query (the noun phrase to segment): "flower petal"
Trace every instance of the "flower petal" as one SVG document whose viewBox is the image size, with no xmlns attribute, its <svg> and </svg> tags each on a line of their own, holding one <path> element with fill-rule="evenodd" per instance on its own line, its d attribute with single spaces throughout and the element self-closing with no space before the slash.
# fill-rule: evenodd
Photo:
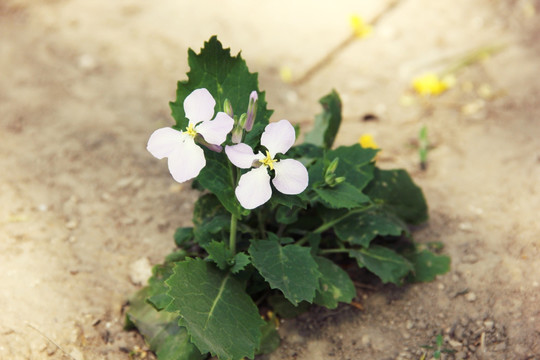
<svg viewBox="0 0 540 360">
<path fill-rule="evenodd" d="M 235 191 L 236 196 L 242 206 L 247 209 L 253 209 L 265 203 L 270 199 L 272 192 L 270 184 L 270 177 L 267 171 L 266 167 L 261 166 L 261 167 L 253 169 L 241 176 L 237 187 Z"/>
<path fill-rule="evenodd" d="M 286 153 L 294 143 L 296 139 L 294 127 L 286 120 L 281 120 L 275 123 L 271 123 L 267 125 L 261 137 L 261 145 L 265 146 L 269 151 L 272 158 L 274 158 L 277 153 Z"/>
<path fill-rule="evenodd" d="M 169 127 L 164 127 L 166 128 L 161 128 L 154 131 L 148 140 L 147 149 L 155 158 L 161 159 L 168 156 L 178 145 L 182 139 L 182 132 L 176 130 Z"/>
<path fill-rule="evenodd" d="M 247 169 L 252 167 L 254 161 L 264 159 L 264 154 L 260 153 L 255 155 L 252 149 L 249 145 L 242 143 L 234 145 L 225 147 L 225 152 L 232 164 L 239 168 Z"/>
<path fill-rule="evenodd" d="M 188 95 L 185 99 L 183 104 L 184 108 L 185 116 L 189 119 L 189 123 L 194 125 L 200 122 L 205 121 L 211 120 L 214 113 L 214 108 L 216 103 L 214 99 L 210 93 L 207 89 L 202 88 L 194 90 L 190 95 Z"/>
<path fill-rule="evenodd" d="M 219 112 L 216 116 L 214 120 L 208 121 L 203 122 L 196 126 L 195 130 L 202 135 L 207 142 L 211 144 L 219 145 L 225 141 L 227 135 L 232 129 L 234 124 L 234 120 L 230 116 L 223 112 Z"/>
<path fill-rule="evenodd" d="M 275 175 L 274 179 L 271 181 L 277 190 L 284 194 L 291 195 L 298 194 L 305 190 L 308 184 L 309 179 L 307 170 L 301 162 L 293 159 L 286 159 L 274 163 Z"/>
<path fill-rule="evenodd" d="M 196 177 L 204 167 L 206 163 L 203 150 L 199 147 L 189 135 L 185 134 L 183 141 L 180 142 L 178 147 L 168 156 L 168 164 L 169 170 L 175 181 L 181 183 Z"/>
</svg>

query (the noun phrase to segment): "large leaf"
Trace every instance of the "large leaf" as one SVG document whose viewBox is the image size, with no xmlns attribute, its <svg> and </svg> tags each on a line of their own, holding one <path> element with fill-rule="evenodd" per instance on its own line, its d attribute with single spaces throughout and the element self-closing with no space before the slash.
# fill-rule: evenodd
<svg viewBox="0 0 540 360">
<path fill-rule="evenodd" d="M 221 204 L 218 198 L 214 194 L 208 193 L 198 198 L 194 206 L 192 221 L 193 221 L 194 225 L 199 226 L 207 219 L 210 219 L 217 216 L 224 215 L 226 216 L 230 214 L 226 210 Z"/>
<path fill-rule="evenodd" d="M 404 232 L 407 233 L 408 231 L 404 222 L 391 213 L 377 212 L 371 212 L 361 213 L 347 217 L 342 221 L 338 223 L 334 226 L 334 230 L 338 238 L 349 243 L 367 248 L 372 240 L 378 236 L 388 236 L 386 235 L 399 236 Z"/>
<path fill-rule="evenodd" d="M 312 130 L 305 135 L 305 143 L 309 143 L 329 149 L 332 147 L 334 141 L 340 126 L 341 120 L 341 101 L 336 91 L 332 90 L 333 91 L 319 100 L 319 101 L 323 108 L 323 112 L 316 116 L 314 125 Z"/>
<path fill-rule="evenodd" d="M 205 245 L 212 241 L 214 238 L 220 239 L 219 232 L 223 230 L 227 230 L 230 226 L 230 216 L 224 215 L 219 215 L 212 218 L 205 218 L 204 222 L 194 228 L 195 239 L 197 243 L 201 245 Z"/>
<path fill-rule="evenodd" d="M 329 151 L 326 155 L 325 159 L 327 163 L 331 163 L 334 159 L 339 158 L 339 163 L 334 175 L 338 177 L 345 177 L 346 181 L 354 186 L 359 190 L 363 190 L 366 186 L 373 178 L 373 172 L 375 167 L 372 162 L 378 150 L 369 148 L 362 148 L 358 143 L 350 146 L 342 146 L 334 150 Z"/>
<path fill-rule="evenodd" d="M 258 90 L 258 74 L 250 73 L 245 62 L 240 55 L 231 56 L 230 49 L 225 49 L 214 35 L 204 45 L 198 55 L 191 48 L 188 52 L 188 63 L 190 67 L 187 81 L 179 81 L 176 94 L 176 100 L 170 103 L 172 115 L 176 121 L 176 127 L 182 131 L 188 124 L 183 107 L 184 99 L 193 91 L 199 88 L 206 88 L 214 97 L 217 103 L 216 111 L 223 111 L 223 103 L 226 98 L 230 101 L 235 114 L 240 114 L 246 112 L 250 94 L 254 90 L 258 92 L 256 122 L 257 126 L 263 126 L 267 124 L 272 111 L 266 109 L 265 93 Z"/>
<path fill-rule="evenodd" d="M 314 302 L 319 305 L 325 306 L 330 309 L 334 309 L 338 306 L 338 302 L 350 303 L 356 295 L 356 291 L 353 283 L 347 273 L 332 261 L 322 257 L 316 257 L 316 261 L 322 276 L 320 280 L 320 288 L 317 292 Z"/>
<path fill-rule="evenodd" d="M 270 285 L 271 287 L 281 290 L 285 297 L 295 306 L 302 301 L 312 302 L 316 291 L 319 287 L 319 279 L 321 275 L 317 268 L 318 266 L 310 252 L 310 248 L 296 245 L 290 245 L 282 246 L 276 241 L 258 240 L 252 242 L 249 251 L 252 258 L 252 262 L 255 267 Z"/>
<path fill-rule="evenodd" d="M 414 184 L 408 173 L 404 170 L 385 170 L 375 169 L 373 181 L 368 185 L 364 191 L 374 202 L 381 204 L 389 210 L 393 212 L 400 218 L 407 223 L 412 224 L 418 224 L 427 220 L 428 216 L 427 209 L 427 205 L 421 189 Z"/>
<path fill-rule="evenodd" d="M 399 284 L 402 282 L 402 278 L 410 272 L 414 270 L 414 268 L 410 262 L 402 256 L 390 249 L 382 246 L 374 245 L 367 249 L 349 250 L 349 255 L 357 260 L 359 266 L 361 267 L 365 266 L 370 271 L 379 277 L 383 283 L 391 282 L 395 284 Z"/>
<path fill-rule="evenodd" d="M 209 352 L 221 359 L 239 360 L 245 357 L 253 358 L 261 338 L 261 327 L 265 324 L 260 317 L 256 306 L 246 293 L 243 284 L 234 278 L 232 274 L 220 271 L 212 264 L 200 259 L 190 259 L 176 264 L 173 275 L 166 281 L 170 289 L 168 294 L 173 299 L 167 310 L 181 315 L 180 324 L 186 327 L 191 337 L 191 341 L 203 352 Z"/>
<path fill-rule="evenodd" d="M 155 352 L 159 360 L 201 360 L 206 358 L 206 355 L 201 355 L 200 351 L 190 342 L 186 329 L 178 325 L 178 315 L 164 311 L 159 312 L 150 305 L 145 300 L 149 294 L 149 288 L 145 287 L 135 294 L 130 301 L 130 306 L 127 315 L 127 319 L 130 324 L 137 328 L 139 332 L 143 335 L 151 351 Z"/>
<path fill-rule="evenodd" d="M 272 352 L 279 347 L 281 340 L 277 331 L 276 325 L 280 323 L 275 314 L 272 314 L 266 322 L 261 328 L 262 335 L 261 339 L 261 343 L 257 353 L 260 354 L 268 354 Z"/>
</svg>

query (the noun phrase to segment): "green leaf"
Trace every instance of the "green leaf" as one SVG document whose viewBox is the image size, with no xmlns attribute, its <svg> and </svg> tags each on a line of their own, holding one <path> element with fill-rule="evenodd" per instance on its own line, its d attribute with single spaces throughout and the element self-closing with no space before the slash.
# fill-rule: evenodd
<svg viewBox="0 0 540 360">
<path fill-rule="evenodd" d="M 184 244 L 192 240 L 194 236 L 193 231 L 193 227 L 180 227 L 175 231 L 174 238 L 175 244 L 179 247 L 180 247 Z"/>
<path fill-rule="evenodd" d="M 392 214 L 371 211 L 362 213 L 348 217 L 334 226 L 334 231 L 338 238 L 349 243 L 367 248 L 372 240 L 378 236 L 388 236 L 386 235 L 399 236 L 403 232 L 408 233 L 406 225 L 398 218 Z"/>
<path fill-rule="evenodd" d="M 303 143 L 296 146 L 294 146 L 287 152 L 287 156 L 295 159 L 301 162 L 306 166 L 308 166 L 313 163 L 317 159 L 323 157 L 324 153 L 324 149 L 321 147 L 313 144 L 307 143 Z"/>
<path fill-rule="evenodd" d="M 353 168 L 357 169 L 373 161 L 376 155 L 379 150 L 370 148 L 363 148 L 358 144 L 354 144 L 349 146 L 341 146 L 335 149 L 328 152 L 326 157 L 330 162 L 338 156 L 343 167 L 349 168 Z"/>
<path fill-rule="evenodd" d="M 206 165 L 201 171 L 197 178 L 201 185 L 216 195 L 224 207 L 232 214 L 240 218 L 246 211 L 242 208 L 235 195 L 234 190 L 234 183 L 231 165 L 224 152 L 218 153 L 205 149 Z"/>
<path fill-rule="evenodd" d="M 277 315 L 282 318 L 294 318 L 308 311 L 311 305 L 308 302 L 304 301 L 295 306 L 280 293 L 276 293 L 269 296 L 268 299 L 269 304 Z"/>
<path fill-rule="evenodd" d="M 147 301 L 152 305 L 158 310 L 163 310 L 172 300 L 167 294 L 168 288 L 165 283 L 165 282 L 173 273 L 172 269 L 175 263 L 166 263 L 162 265 L 157 265 L 153 267 L 152 271 L 152 275 L 148 281 L 148 297 Z"/>
<path fill-rule="evenodd" d="M 370 201 L 370 199 L 354 186 L 347 182 L 344 182 L 332 187 L 314 188 L 315 192 L 319 195 L 324 204 L 332 208 L 337 209 L 344 208 L 349 209 L 360 206 Z"/>
<path fill-rule="evenodd" d="M 290 209 L 296 207 L 305 209 L 307 206 L 306 201 L 303 201 L 302 194 L 298 195 L 289 195 L 283 194 L 278 191 L 273 191 L 272 196 L 270 202 L 273 206 L 283 205 Z"/>
<path fill-rule="evenodd" d="M 190 341 L 186 329 L 178 325 L 178 315 L 163 311 L 159 312 L 154 309 L 151 305 L 144 301 L 149 294 L 150 289 L 147 287 L 138 291 L 130 301 L 130 306 L 127 315 L 127 320 L 136 327 L 143 336 L 148 344 L 151 351 L 155 352 L 159 360 L 201 360 L 206 358 L 206 355 L 201 355 L 200 351 Z"/>
<path fill-rule="evenodd" d="M 409 281 L 418 282 L 428 282 L 434 280 L 436 276 L 444 274 L 450 270 L 450 263 L 451 261 L 449 257 L 444 255 L 437 255 L 428 250 L 423 249 L 410 255 L 405 255 L 414 267 L 414 272 L 409 277 Z"/>
<path fill-rule="evenodd" d="M 270 285 L 270 287 L 279 289 L 290 302 L 295 305 L 304 300 L 310 302 L 312 301 L 319 286 L 319 279 L 321 274 L 317 269 L 317 264 L 314 260 L 309 248 L 296 245 L 290 245 L 282 246 L 275 241 L 259 240 L 253 241 L 249 249 L 253 264 L 260 273 Z"/>
<path fill-rule="evenodd" d="M 198 226 L 194 229 L 195 238 L 196 242 L 201 245 L 205 245 L 212 241 L 220 231 L 224 230 L 228 230 L 230 226 L 230 216 L 224 215 L 220 215 L 212 218 L 206 218 L 203 223 Z"/>
<path fill-rule="evenodd" d="M 247 111 L 250 93 L 254 90 L 258 92 L 258 97 L 256 119 L 256 124 L 267 125 L 272 112 L 266 108 L 265 93 L 258 90 L 258 74 L 250 73 L 245 62 L 240 55 L 231 56 L 230 49 L 225 49 L 214 35 L 204 45 L 199 54 L 190 49 L 188 53 L 188 63 L 190 67 L 188 74 L 188 80 L 178 82 L 175 102 L 170 103 L 173 117 L 176 121 L 176 128 L 182 130 L 186 128 L 188 123 L 183 108 L 184 99 L 193 91 L 199 88 L 206 88 L 214 97 L 217 103 L 216 111 L 223 111 L 223 104 L 226 97 L 230 101 L 235 114 L 240 114 Z"/>
<path fill-rule="evenodd" d="M 383 283 L 391 282 L 395 284 L 400 284 L 402 278 L 414 269 L 411 263 L 406 259 L 392 250 L 382 246 L 374 245 L 367 249 L 349 250 L 349 256 L 356 259 L 360 267 L 364 266 L 370 271 L 379 277 Z"/>
<path fill-rule="evenodd" d="M 405 222 L 411 224 L 418 224 L 428 220 L 427 205 L 421 189 L 414 184 L 408 173 L 404 170 L 385 170 L 375 169 L 373 181 L 368 185 L 364 191 L 374 202 L 382 204 L 387 209 L 394 213 Z"/>
<path fill-rule="evenodd" d="M 340 126 L 341 120 L 341 101 L 336 91 L 332 89 L 332 92 L 320 99 L 319 102 L 323 108 L 323 112 L 316 116 L 314 125 L 312 130 L 305 135 L 305 142 L 309 143 L 329 149 L 332 147 L 334 141 Z"/>
<path fill-rule="evenodd" d="M 276 222 L 279 224 L 283 224 L 288 225 L 293 223 L 297 221 L 298 219 L 298 214 L 299 210 L 298 208 L 294 209 L 290 209 L 283 206 L 281 206 L 277 208 L 276 213 Z"/>
<path fill-rule="evenodd" d="M 262 337 L 261 338 L 261 343 L 258 350 L 257 354 L 268 354 L 272 352 L 279 347 L 281 341 L 278 333 L 276 327 L 276 322 L 279 321 L 273 313 L 261 328 Z"/>
<path fill-rule="evenodd" d="M 338 306 L 338 302 L 350 303 L 356 295 L 356 291 L 354 285 L 349 276 L 343 269 L 330 260 L 322 257 L 315 257 L 319 270 L 322 274 L 320 281 L 320 288 L 317 292 L 314 302 L 319 305 L 325 306 L 330 309 L 334 309 Z"/>
<path fill-rule="evenodd" d="M 230 214 L 226 210 L 221 204 L 218 198 L 214 194 L 208 193 L 203 195 L 195 202 L 192 221 L 196 226 L 200 226 L 206 219 L 210 219 L 217 216 L 222 215 L 226 216 Z"/>
<path fill-rule="evenodd" d="M 221 270 L 225 270 L 229 265 L 232 261 L 233 255 L 226 245 L 222 242 L 213 241 L 203 246 L 203 247 L 209 255 L 208 258 L 216 263 Z"/>
<path fill-rule="evenodd" d="M 251 263 L 251 260 L 248 255 L 242 252 L 240 252 L 235 255 L 233 259 L 233 265 L 231 269 L 231 273 L 235 274 L 245 269 L 245 267 Z"/>
<path fill-rule="evenodd" d="M 211 264 L 201 259 L 190 259 L 176 264 L 173 275 L 166 281 L 170 289 L 168 293 L 173 299 L 167 310 L 181 315 L 180 324 L 186 327 L 191 337 L 191 341 L 203 352 L 208 352 L 222 359 L 240 360 L 244 357 L 253 358 L 256 350 L 260 343 L 261 335 L 260 327 L 265 324 L 260 317 L 256 306 L 246 293 L 243 284 L 234 278 L 232 274 L 220 271 Z"/>
</svg>

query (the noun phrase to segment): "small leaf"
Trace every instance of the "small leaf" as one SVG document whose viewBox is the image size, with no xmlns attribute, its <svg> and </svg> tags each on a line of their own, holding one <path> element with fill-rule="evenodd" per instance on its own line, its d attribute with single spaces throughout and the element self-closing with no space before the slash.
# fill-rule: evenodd
<svg viewBox="0 0 540 360">
<path fill-rule="evenodd" d="M 223 215 L 230 215 L 226 210 L 221 204 L 218 198 L 214 194 L 208 193 L 203 195 L 195 202 L 192 221 L 196 226 L 200 226 L 206 219 L 210 219 L 216 216 Z"/>
<path fill-rule="evenodd" d="M 213 241 L 209 243 L 202 246 L 209 255 L 208 258 L 216 263 L 221 270 L 225 270 L 229 265 L 229 263 L 232 259 L 233 255 L 226 245 L 222 242 Z"/>
<path fill-rule="evenodd" d="M 200 184 L 217 196 L 222 205 L 232 214 L 240 218 L 245 212 L 235 196 L 233 178 L 231 165 L 224 152 L 218 153 L 205 149 L 206 165 L 201 171 L 197 178 Z"/>
<path fill-rule="evenodd" d="M 173 275 L 166 281 L 170 289 L 168 293 L 173 299 L 167 310 L 181 315 L 180 324 L 186 327 L 191 337 L 192 342 L 203 352 L 208 352 L 222 359 L 240 360 L 244 357 L 253 358 L 256 350 L 260 343 L 261 335 L 260 327 L 264 324 L 259 315 L 257 307 L 246 293 L 243 284 L 234 278 L 232 274 L 220 271 L 211 264 L 201 259 L 190 259 L 176 264 Z"/>
<path fill-rule="evenodd" d="M 395 284 L 400 284 L 402 278 L 414 269 L 411 263 L 406 259 L 390 249 L 382 246 L 374 245 L 367 249 L 349 250 L 349 256 L 350 256 L 356 259 L 360 267 L 364 266 L 370 271 L 379 277 L 383 283 L 391 282 Z"/>
<path fill-rule="evenodd" d="M 392 214 L 376 212 L 365 212 L 357 215 L 349 216 L 342 221 L 335 225 L 334 230 L 338 238 L 354 245 L 360 245 L 365 248 L 369 247 L 371 241 L 378 236 L 388 236 L 386 235 L 399 236 L 403 232 L 407 233 L 408 231 L 405 224 L 398 218 Z"/>
<path fill-rule="evenodd" d="M 365 195 L 359 190 L 348 182 L 343 182 L 333 187 L 315 188 L 315 192 L 319 195 L 321 200 L 328 206 L 335 209 L 345 208 L 349 209 L 360 206 L 370 201 L 369 197 Z"/>
<path fill-rule="evenodd" d="M 317 257 L 315 258 L 322 276 L 320 279 L 320 288 L 317 292 L 314 302 L 319 305 L 325 306 L 330 309 L 334 309 L 338 306 L 338 302 L 350 303 L 356 295 L 356 291 L 354 285 L 349 276 L 343 269 L 330 260 L 322 257 Z"/>
<path fill-rule="evenodd" d="M 323 112 L 316 116 L 313 128 L 310 132 L 305 134 L 305 142 L 309 143 L 329 149 L 331 148 L 335 139 L 341 123 L 341 101 L 336 91 L 332 90 L 333 91 L 319 100 L 319 101 L 323 108 Z"/>
<path fill-rule="evenodd" d="M 253 241 L 249 249 L 253 264 L 269 284 L 273 288 L 279 289 L 290 302 L 295 305 L 304 300 L 310 302 L 312 301 L 319 286 L 319 279 L 321 274 L 317 269 L 317 264 L 314 260 L 309 248 L 296 245 L 290 245 L 282 246 L 278 243 L 274 241 L 262 240 Z"/>
<path fill-rule="evenodd" d="M 436 276 L 444 274 L 450 270 L 450 257 L 443 255 L 437 255 L 427 250 L 422 250 L 406 256 L 414 267 L 414 272 L 409 276 L 409 280 L 415 282 L 428 282 L 434 280 Z"/>
<path fill-rule="evenodd" d="M 153 275 L 149 278 L 148 283 L 148 297 L 147 301 L 158 310 L 163 310 L 172 300 L 167 294 L 168 288 L 164 282 L 172 275 L 174 263 L 166 263 L 162 265 L 157 265 L 153 267 L 152 272 Z"/>
<path fill-rule="evenodd" d="M 203 223 L 198 226 L 194 229 L 195 238 L 196 242 L 202 245 L 208 244 L 219 232 L 223 230 L 227 230 L 230 226 L 230 216 L 224 215 L 220 215 L 212 218 L 206 218 Z"/>
<path fill-rule="evenodd" d="M 358 169 L 363 166 L 372 162 L 379 150 L 371 148 L 364 148 L 358 144 L 354 144 L 349 146 L 341 146 L 335 149 L 328 152 L 326 158 L 331 161 L 338 157 L 343 167 L 348 168 Z"/>
<path fill-rule="evenodd" d="M 297 208 L 293 210 L 294 209 L 289 209 L 283 206 L 281 206 L 277 208 L 276 213 L 276 222 L 279 224 L 289 225 L 297 221 L 298 219 L 298 215 L 299 209 Z"/>
<path fill-rule="evenodd" d="M 188 242 L 192 240 L 194 235 L 193 234 L 193 227 L 180 227 L 175 231 L 174 238 L 175 244 L 180 248 L 183 244 Z"/>
<path fill-rule="evenodd" d="M 374 178 L 364 191 L 374 202 L 382 204 L 389 210 L 396 214 L 400 218 L 407 223 L 412 224 L 418 224 L 427 220 L 428 216 L 427 209 L 427 205 L 421 189 L 414 184 L 408 173 L 404 170 L 384 170 L 376 169 L 374 173 Z"/>
<path fill-rule="evenodd" d="M 277 331 L 276 326 L 276 321 L 279 321 L 274 314 L 265 323 L 261 328 L 262 337 L 261 338 L 261 343 L 258 350 L 257 354 L 269 354 L 279 347 L 281 340 Z"/>
<path fill-rule="evenodd" d="M 230 270 L 233 274 L 235 274 L 243 270 L 244 270 L 245 267 L 251 263 L 251 261 L 248 255 L 242 252 L 240 252 L 235 255 L 233 259 L 234 264 Z"/>
<path fill-rule="evenodd" d="M 311 305 L 308 302 L 304 301 L 295 306 L 280 293 L 269 295 L 268 300 L 269 304 L 277 315 L 282 318 L 294 318 L 308 311 Z"/>
<path fill-rule="evenodd" d="M 143 336 L 148 344 L 151 351 L 155 352 L 159 360 L 201 360 L 206 358 L 206 355 L 202 355 L 197 348 L 190 342 L 188 334 L 185 328 L 181 327 L 177 324 L 178 315 L 163 311 L 159 312 L 154 309 L 151 305 L 145 302 L 150 289 L 147 287 L 138 291 L 130 301 L 130 306 L 127 315 L 127 320 L 136 327 Z"/>
</svg>

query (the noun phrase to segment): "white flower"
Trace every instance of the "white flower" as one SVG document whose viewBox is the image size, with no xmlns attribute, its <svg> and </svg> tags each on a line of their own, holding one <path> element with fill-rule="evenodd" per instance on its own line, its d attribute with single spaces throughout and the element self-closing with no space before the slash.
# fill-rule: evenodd
<svg viewBox="0 0 540 360">
<path fill-rule="evenodd" d="M 241 176 L 235 192 L 237 198 L 242 206 L 247 209 L 253 209 L 265 203 L 270 199 L 272 192 L 270 184 L 270 175 L 268 170 L 274 170 L 275 175 L 272 181 L 275 188 L 283 194 L 292 195 L 301 193 L 308 186 L 308 172 L 304 165 L 298 161 L 293 159 L 276 160 L 275 156 L 279 153 L 285 154 L 295 142 L 295 131 L 292 125 L 286 120 L 281 121 L 267 125 L 261 137 L 261 145 L 267 148 L 266 155 L 261 152 L 255 154 L 249 145 L 243 143 L 225 147 L 225 151 L 230 161 L 239 168 L 248 169 L 254 166 L 255 168 Z"/>
<path fill-rule="evenodd" d="M 218 112 L 214 120 L 211 120 L 213 115 L 216 102 L 207 89 L 196 89 L 186 97 L 183 104 L 186 118 L 190 119 L 187 127 L 183 132 L 168 127 L 157 129 L 150 137 L 146 149 L 157 159 L 168 158 L 168 167 L 171 174 L 176 181 L 181 183 L 196 177 L 206 164 L 203 149 L 195 143 L 195 138 L 199 133 L 207 144 L 219 145 L 225 141 L 227 135 L 232 129 L 234 122 L 232 118 L 223 112 Z"/>
</svg>

